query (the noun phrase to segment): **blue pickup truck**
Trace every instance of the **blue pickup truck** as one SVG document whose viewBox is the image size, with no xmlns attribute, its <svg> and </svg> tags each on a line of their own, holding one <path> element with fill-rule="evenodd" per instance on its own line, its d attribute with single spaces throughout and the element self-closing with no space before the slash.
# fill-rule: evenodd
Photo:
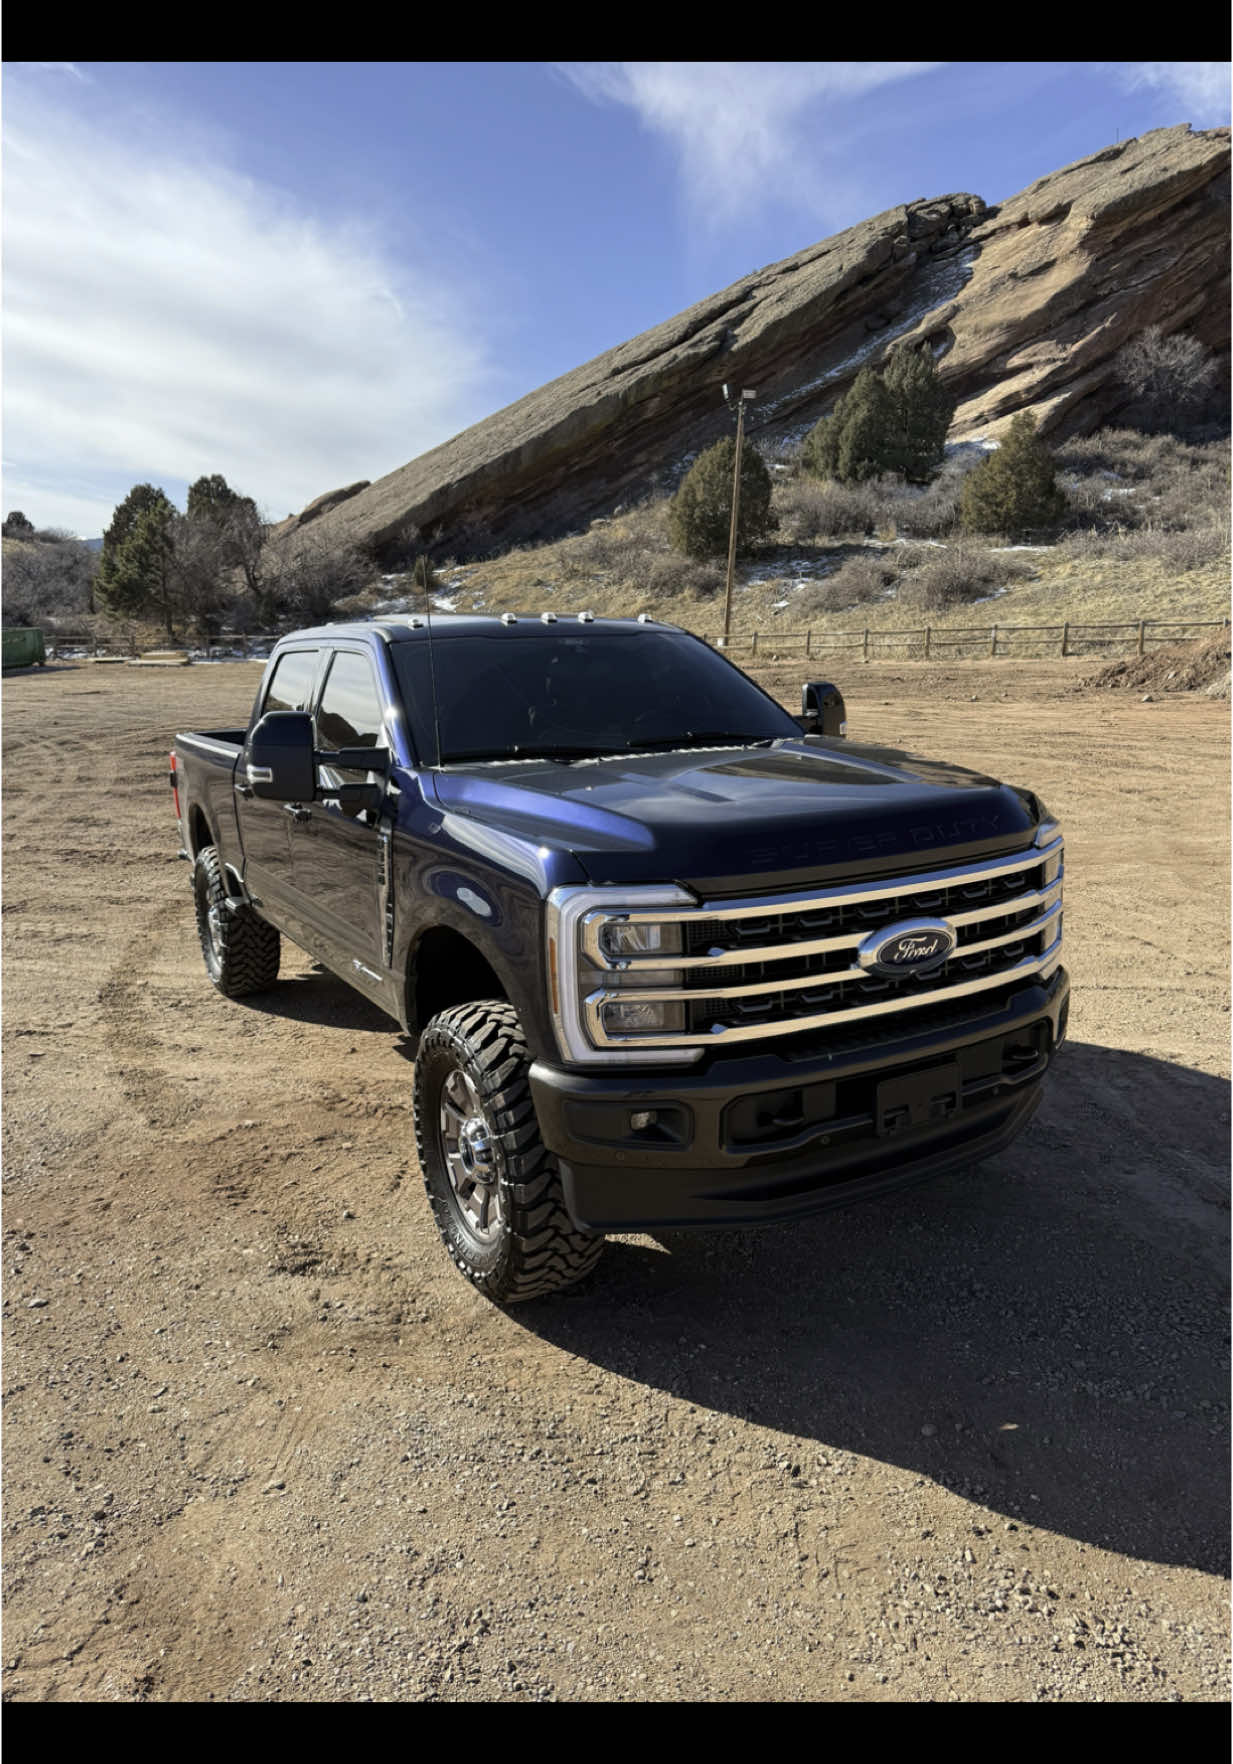
<svg viewBox="0 0 1233 1764">
<path fill-rule="evenodd" d="M 1034 1114 L 1043 1077 L 1066 1032 L 1069 982 L 1061 965 L 1063 838 L 1036 795 L 957 766 L 845 740 L 841 694 L 819 681 L 806 686 L 797 718 L 698 637 L 660 622 L 542 614 L 335 623 L 282 638 L 268 661 L 247 729 L 177 735 L 170 764 L 182 853 L 190 862 L 201 946 L 209 979 L 229 999 L 274 987 L 285 936 L 369 998 L 418 1041 L 413 1080 L 417 1151 L 431 1209 L 455 1265 L 484 1294 L 503 1305 L 553 1291 L 591 1271 L 607 1232 L 781 1221 L 893 1189 L 1002 1150 Z"/>
</svg>

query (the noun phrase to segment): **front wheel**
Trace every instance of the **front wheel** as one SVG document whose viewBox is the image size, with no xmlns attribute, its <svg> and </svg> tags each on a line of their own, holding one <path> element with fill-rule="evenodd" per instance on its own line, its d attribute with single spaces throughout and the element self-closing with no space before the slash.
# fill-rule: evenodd
<svg viewBox="0 0 1233 1764">
<path fill-rule="evenodd" d="M 603 1248 L 603 1237 L 575 1226 L 566 1209 L 558 1165 L 541 1140 L 527 1075 L 531 1060 L 518 1017 L 507 1001 L 492 1000 L 449 1008 L 432 1019 L 421 1037 L 414 1072 L 414 1116 L 419 1162 L 435 1221 L 456 1267 L 477 1289 L 498 1303 L 509 1304 L 555 1292 L 583 1278 L 594 1268 Z"/>
</svg>

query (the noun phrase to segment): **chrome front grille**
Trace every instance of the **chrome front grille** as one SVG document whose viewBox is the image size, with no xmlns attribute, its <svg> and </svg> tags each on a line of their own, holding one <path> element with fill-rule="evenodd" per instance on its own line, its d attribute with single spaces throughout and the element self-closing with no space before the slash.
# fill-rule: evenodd
<svg viewBox="0 0 1233 1764">
<path fill-rule="evenodd" d="M 1061 961 L 1063 841 L 1053 828 L 1044 843 L 1022 852 L 973 864 L 794 895 L 704 904 L 691 909 L 630 911 L 623 918 L 681 925 L 680 952 L 613 958 L 603 952 L 599 932 L 610 916 L 596 911 L 581 922 L 582 953 L 599 983 L 581 999 L 587 1035 L 595 1048 L 704 1048 L 865 1023 L 881 1038 L 899 1015 L 1047 977 Z M 872 973 L 857 961 L 858 946 L 873 932 L 924 916 L 945 922 L 957 941 L 944 963 L 927 972 Z M 663 1034 L 616 1033 L 605 1025 L 605 1005 L 632 999 L 683 1006 L 683 1027 Z M 673 984 L 657 984 L 666 969 Z M 638 985 L 640 968 L 651 983 Z"/>
</svg>

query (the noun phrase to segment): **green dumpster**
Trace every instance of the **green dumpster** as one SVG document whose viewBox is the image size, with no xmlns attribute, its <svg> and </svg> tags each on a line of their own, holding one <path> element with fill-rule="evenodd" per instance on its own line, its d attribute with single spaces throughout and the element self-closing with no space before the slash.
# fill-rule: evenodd
<svg viewBox="0 0 1233 1764">
<path fill-rule="evenodd" d="M 38 628 L 3 628 L 2 639 L 2 664 L 5 669 L 44 664 L 46 656 L 43 632 Z"/>
</svg>

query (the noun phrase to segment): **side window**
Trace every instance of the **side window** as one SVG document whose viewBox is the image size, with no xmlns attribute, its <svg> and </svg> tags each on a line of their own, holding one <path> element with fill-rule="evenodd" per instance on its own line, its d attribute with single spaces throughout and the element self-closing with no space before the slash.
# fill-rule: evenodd
<svg viewBox="0 0 1233 1764">
<path fill-rule="evenodd" d="M 327 749 L 346 747 L 376 746 L 382 743 L 382 715 L 370 665 L 365 655 L 340 650 L 334 655 L 317 715 L 317 739 L 319 747 Z"/>
<path fill-rule="evenodd" d="M 285 652 L 275 665 L 262 707 L 262 713 L 269 711 L 304 711 L 310 708 L 319 652 L 313 649 Z"/>
<path fill-rule="evenodd" d="M 382 715 L 371 667 L 365 655 L 349 651 L 337 651 L 332 661 L 316 717 L 316 742 L 319 749 L 331 750 L 346 747 L 374 747 L 383 744 Z M 329 790 L 347 782 L 380 781 L 382 775 L 318 766 L 319 786 L 327 802 Z M 338 804 L 344 814 L 375 825 L 375 815 Z"/>
</svg>

